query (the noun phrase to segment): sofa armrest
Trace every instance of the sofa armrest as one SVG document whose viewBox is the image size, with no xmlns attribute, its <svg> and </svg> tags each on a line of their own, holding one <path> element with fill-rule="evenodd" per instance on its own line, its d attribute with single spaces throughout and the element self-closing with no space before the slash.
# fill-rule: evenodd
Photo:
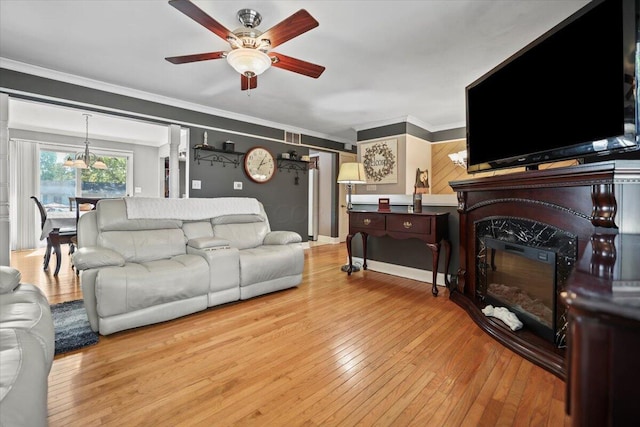
<svg viewBox="0 0 640 427">
<path fill-rule="evenodd" d="M 5 266 L 0 266 L 0 294 L 8 293 L 14 290 L 20 283 L 21 277 L 21 273 L 16 269 L 11 267 Z"/>
<path fill-rule="evenodd" d="M 283 245 L 293 243 L 301 243 L 302 239 L 299 233 L 291 231 L 270 231 L 265 237 L 263 241 L 263 245 Z"/>
<path fill-rule="evenodd" d="M 96 246 L 89 246 L 87 247 L 83 247 L 74 252 L 72 256 L 72 261 L 75 267 L 79 270 L 83 270 L 106 267 L 113 266 L 125 266 L 125 260 L 123 256 L 117 252 L 110 249 Z"/>
<path fill-rule="evenodd" d="M 229 240 L 212 237 L 200 237 L 198 238 L 193 238 L 188 240 L 187 246 L 194 249 L 206 250 L 209 249 L 217 249 L 226 248 L 230 246 Z"/>
</svg>

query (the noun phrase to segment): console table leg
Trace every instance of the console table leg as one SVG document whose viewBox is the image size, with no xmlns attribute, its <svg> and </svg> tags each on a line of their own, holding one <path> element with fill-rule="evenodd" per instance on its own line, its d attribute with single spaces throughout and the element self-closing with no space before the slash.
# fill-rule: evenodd
<svg viewBox="0 0 640 427">
<path fill-rule="evenodd" d="M 436 282 L 439 262 L 440 243 L 432 244 L 428 243 L 427 246 L 431 249 L 432 253 L 433 264 L 432 269 L 432 294 L 437 297 L 438 291 Z"/>
<path fill-rule="evenodd" d="M 363 270 L 367 270 L 367 242 L 368 234 L 361 231 L 363 250 L 363 267 L 362 265 Z"/>
</svg>

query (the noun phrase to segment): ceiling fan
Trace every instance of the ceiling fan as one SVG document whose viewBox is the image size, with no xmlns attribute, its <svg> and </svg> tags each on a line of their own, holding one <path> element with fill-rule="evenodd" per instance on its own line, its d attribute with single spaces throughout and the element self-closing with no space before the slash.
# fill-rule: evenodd
<svg viewBox="0 0 640 427">
<path fill-rule="evenodd" d="M 174 64 L 179 64 L 225 58 L 232 67 L 241 74 L 241 90 L 253 89 L 257 87 L 257 77 L 271 66 L 314 78 L 318 78 L 324 71 L 325 67 L 287 56 L 270 50 L 275 47 L 320 25 L 304 8 L 264 32 L 255 29 L 261 22 L 262 18 L 259 13 L 251 9 L 242 9 L 237 12 L 238 21 L 244 26 L 233 31 L 229 30 L 210 16 L 189 0 L 170 0 L 169 4 L 229 43 L 231 50 L 170 57 L 164 59 Z"/>
</svg>

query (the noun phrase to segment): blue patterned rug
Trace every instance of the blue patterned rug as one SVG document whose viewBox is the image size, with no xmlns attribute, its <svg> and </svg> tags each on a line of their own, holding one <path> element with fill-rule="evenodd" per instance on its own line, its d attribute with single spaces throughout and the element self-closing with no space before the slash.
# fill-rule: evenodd
<svg viewBox="0 0 640 427">
<path fill-rule="evenodd" d="M 87 315 L 84 306 L 83 300 L 76 300 L 57 304 L 51 305 L 51 309 L 55 332 L 55 354 L 61 354 L 96 344 L 99 339 L 99 335 L 91 330 Z"/>
</svg>

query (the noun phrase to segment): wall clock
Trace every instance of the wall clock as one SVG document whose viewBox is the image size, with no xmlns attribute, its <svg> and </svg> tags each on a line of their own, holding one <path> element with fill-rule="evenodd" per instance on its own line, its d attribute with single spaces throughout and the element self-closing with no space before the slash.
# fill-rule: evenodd
<svg viewBox="0 0 640 427">
<path fill-rule="evenodd" d="M 257 183 L 266 183 L 274 176 L 276 169 L 276 163 L 272 154 L 265 147 L 253 147 L 244 155 L 244 164 L 245 172 L 251 180 Z"/>
</svg>

